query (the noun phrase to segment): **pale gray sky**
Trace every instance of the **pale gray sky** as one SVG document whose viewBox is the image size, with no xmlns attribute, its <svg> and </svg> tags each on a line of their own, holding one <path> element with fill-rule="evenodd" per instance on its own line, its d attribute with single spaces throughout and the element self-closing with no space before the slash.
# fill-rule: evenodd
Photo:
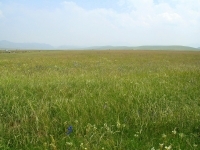
<svg viewBox="0 0 200 150">
<path fill-rule="evenodd" d="M 111 45 L 116 46 L 121 45 L 126 46 L 153 45 L 179 45 L 200 46 L 200 0 L 0 0 L 0 40 L 7 40 L 13 42 L 37 42 L 50 44 L 54 46 L 65 45 L 88 46 L 94 46 Z"/>
</svg>

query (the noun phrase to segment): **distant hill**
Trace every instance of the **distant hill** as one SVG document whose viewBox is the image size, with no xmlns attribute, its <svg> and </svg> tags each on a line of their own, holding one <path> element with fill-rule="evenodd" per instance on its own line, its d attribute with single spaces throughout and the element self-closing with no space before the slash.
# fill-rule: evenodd
<svg viewBox="0 0 200 150">
<path fill-rule="evenodd" d="M 123 46 L 95 46 L 91 47 L 87 47 L 83 49 L 86 49 L 93 50 L 91 49 L 96 50 L 124 50 L 122 49 L 126 50 L 131 49 L 129 50 L 133 49 L 133 47 Z"/>
<path fill-rule="evenodd" d="M 134 48 L 137 50 L 199 50 L 196 48 L 192 48 L 194 47 L 185 46 L 173 45 L 171 46 L 139 46 Z"/>
<path fill-rule="evenodd" d="M 0 48 L 3 49 L 54 49 L 54 47 L 48 44 L 40 43 L 17 43 L 11 42 L 4 40 L 2 41 L 0 41 Z"/>
<path fill-rule="evenodd" d="M 96 50 L 94 49 L 101 50 L 197 50 L 199 49 L 187 46 L 181 46 L 176 45 L 172 46 L 140 46 L 136 47 L 120 46 L 103 46 L 89 47 L 85 49 L 92 49 Z"/>
<path fill-rule="evenodd" d="M 105 46 L 98 46 L 88 47 L 72 46 L 68 45 L 70 46 L 65 45 L 57 47 L 54 47 L 48 44 L 40 43 L 17 43 L 11 42 L 4 40 L 2 41 L 0 41 L 0 49 L 25 49 L 42 50 L 79 50 L 185 50 L 198 51 L 200 50 L 200 46 L 199 48 L 195 48 L 187 46 L 171 45 L 173 46 L 150 46 L 152 45 L 146 46 L 139 46 L 135 47 L 127 46 L 109 46 L 111 45 Z"/>
</svg>

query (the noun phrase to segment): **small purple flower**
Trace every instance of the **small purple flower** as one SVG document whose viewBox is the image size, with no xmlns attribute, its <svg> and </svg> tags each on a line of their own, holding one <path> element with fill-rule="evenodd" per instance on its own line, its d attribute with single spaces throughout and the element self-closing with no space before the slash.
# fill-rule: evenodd
<svg viewBox="0 0 200 150">
<path fill-rule="evenodd" d="M 68 135 L 73 132 L 73 127 L 71 126 L 70 125 L 67 129 L 67 133 L 66 134 Z"/>
</svg>

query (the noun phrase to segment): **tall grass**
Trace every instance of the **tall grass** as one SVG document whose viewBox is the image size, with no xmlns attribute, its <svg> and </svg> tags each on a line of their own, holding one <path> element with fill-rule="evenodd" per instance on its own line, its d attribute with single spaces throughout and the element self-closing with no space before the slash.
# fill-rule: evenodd
<svg viewBox="0 0 200 150">
<path fill-rule="evenodd" d="M 152 149 L 182 149 L 186 150 L 199 149 L 200 145 L 200 52 L 134 51 L 44 51 L 38 52 L 33 51 L 29 53 L 0 53 L 0 149 L 96 149 L 143 150 Z M 70 125 L 72 128 L 72 132 L 68 132 Z"/>
</svg>

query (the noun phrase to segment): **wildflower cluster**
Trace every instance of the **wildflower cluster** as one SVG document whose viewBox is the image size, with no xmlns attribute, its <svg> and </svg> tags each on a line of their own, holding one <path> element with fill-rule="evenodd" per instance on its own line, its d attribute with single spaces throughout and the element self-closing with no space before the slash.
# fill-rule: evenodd
<svg viewBox="0 0 200 150">
<path fill-rule="evenodd" d="M 156 147 L 152 147 L 151 150 L 167 150 L 178 149 L 180 150 L 180 144 L 183 143 L 187 143 L 191 145 L 189 146 L 193 145 L 193 148 L 196 149 L 198 145 L 194 143 L 195 144 L 190 143 L 192 144 L 189 143 L 188 138 L 184 138 L 187 136 L 183 133 L 178 133 L 177 128 L 174 128 L 171 132 L 171 134 L 165 135 L 167 134 L 162 134 L 161 139 L 162 139 L 162 143 L 159 143 L 159 148 L 157 149 L 154 148 Z"/>
</svg>

